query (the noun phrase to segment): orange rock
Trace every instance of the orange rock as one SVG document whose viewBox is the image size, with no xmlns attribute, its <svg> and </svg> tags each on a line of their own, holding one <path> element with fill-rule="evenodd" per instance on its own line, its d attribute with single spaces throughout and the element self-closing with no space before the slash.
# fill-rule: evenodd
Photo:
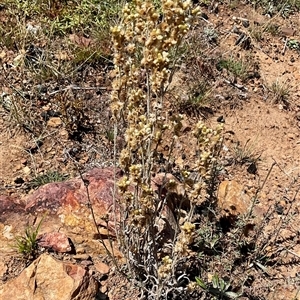
<svg viewBox="0 0 300 300">
<path fill-rule="evenodd" d="M 251 200 L 249 196 L 244 192 L 244 187 L 235 181 L 230 181 L 226 180 L 221 183 L 218 190 L 217 198 L 218 206 L 222 209 L 222 213 L 226 216 L 236 217 L 243 214 L 247 213 L 248 209 L 249 209 L 251 204 Z"/>
<path fill-rule="evenodd" d="M 99 284 L 85 269 L 80 266 L 69 263 L 66 263 L 56 260 L 51 255 L 43 254 L 28 267 L 17 277 L 4 284 L 2 289 L 0 289 L 0 299 L 7 300 L 16 299 L 20 300 L 39 299 L 52 300 L 57 299 L 64 300 L 68 300 L 83 299 L 81 300 L 95 299 L 97 293 L 99 289 Z"/>
<path fill-rule="evenodd" d="M 52 119 L 51 117 L 47 123 L 48 126 L 50 127 L 54 127 L 54 128 L 58 127 L 62 124 L 62 120 L 58 117 L 52 117 Z"/>
<path fill-rule="evenodd" d="M 108 274 L 110 270 L 110 267 L 106 264 L 102 262 L 98 262 L 100 263 L 96 263 L 95 266 L 96 270 L 102 274 Z"/>
</svg>

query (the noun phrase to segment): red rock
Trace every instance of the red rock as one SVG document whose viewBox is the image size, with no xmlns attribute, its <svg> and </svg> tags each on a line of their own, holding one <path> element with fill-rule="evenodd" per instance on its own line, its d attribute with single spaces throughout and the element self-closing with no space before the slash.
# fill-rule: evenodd
<svg viewBox="0 0 300 300">
<path fill-rule="evenodd" d="M 50 249 L 61 253 L 70 252 L 72 249 L 68 238 L 65 233 L 56 232 L 52 232 L 50 233 L 46 233 L 39 237 L 38 241 L 38 245 L 47 249 Z"/>
<path fill-rule="evenodd" d="M 79 205 L 78 201 L 73 197 L 72 199 L 69 195 L 73 194 L 76 190 L 80 188 L 80 182 L 76 182 L 75 180 L 71 180 L 67 182 L 55 183 L 50 183 L 40 187 L 40 188 L 27 197 L 26 200 L 27 205 L 26 205 L 25 209 L 27 212 L 34 213 L 47 211 L 50 213 L 56 213 L 58 209 L 62 206 L 70 205 L 75 210 Z"/>
<path fill-rule="evenodd" d="M 26 212 L 35 214 L 45 212 L 45 211 L 50 214 L 56 214 L 63 211 L 65 215 L 69 213 L 78 212 L 83 207 L 88 207 L 88 198 L 85 184 L 82 179 L 79 177 L 65 182 L 46 184 L 30 195 L 25 199 L 27 204 L 25 208 Z M 114 202 L 112 192 L 114 185 L 114 168 L 104 168 L 106 169 L 95 168 L 85 174 L 84 179 L 88 184 L 89 197 L 94 213 L 97 217 L 98 224 L 114 231 L 115 220 L 119 218 L 118 209 L 116 205 L 116 211 L 114 211 Z M 102 220 L 101 216 L 109 215 L 108 223 Z M 120 171 L 117 170 L 116 178 L 120 177 Z"/>
<path fill-rule="evenodd" d="M 26 198 L 26 202 L 27 204 L 25 208 L 26 212 L 40 212 L 47 211 L 50 213 L 55 213 L 60 208 L 71 211 L 74 211 L 80 208 L 80 206 L 89 204 L 85 185 L 81 178 L 76 178 L 66 182 L 54 183 L 50 183 L 43 186 Z M 84 179 L 89 182 L 88 189 L 91 203 L 96 213 L 105 214 L 112 210 L 113 202 L 112 192 L 114 185 L 114 169 L 110 168 L 102 169 L 96 168 L 84 174 Z"/>
<path fill-rule="evenodd" d="M 8 196 L 3 195 L 1 196 L 0 194 L 0 222 L 4 222 L 7 216 L 11 213 L 24 213 L 24 206 L 25 206 L 19 199 Z"/>
</svg>

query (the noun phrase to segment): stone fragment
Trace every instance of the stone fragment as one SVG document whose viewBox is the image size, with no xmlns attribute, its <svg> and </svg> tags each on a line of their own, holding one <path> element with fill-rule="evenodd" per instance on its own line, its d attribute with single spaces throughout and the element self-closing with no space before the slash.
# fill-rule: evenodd
<svg viewBox="0 0 300 300">
<path fill-rule="evenodd" d="M 86 252 L 84 247 L 77 247 L 76 250 L 76 254 L 84 254 Z"/>
<path fill-rule="evenodd" d="M 47 125 L 47 126 L 56 128 L 59 127 L 62 123 L 62 122 L 61 118 L 57 117 L 52 117 L 48 120 Z"/>
<path fill-rule="evenodd" d="M 59 135 L 63 138 L 68 139 L 69 134 L 67 130 L 63 129 L 59 132 Z"/>
<path fill-rule="evenodd" d="M 48 300 L 90 300 L 95 299 L 99 289 L 99 284 L 94 278 L 90 276 L 86 270 L 80 266 L 74 264 L 61 262 L 55 259 L 51 256 L 47 254 L 43 254 L 28 267 L 17 277 L 4 284 L 0 290 L 0 300 L 35 300 L 39 299 Z"/>
<path fill-rule="evenodd" d="M 5 225 L 2 232 L 3 237 L 7 239 L 7 240 L 11 240 L 15 237 L 14 236 L 11 232 L 12 228 L 12 225 Z"/>
<path fill-rule="evenodd" d="M 31 172 L 30 168 L 27 166 L 23 168 L 23 171 L 25 175 L 29 175 Z"/>
<path fill-rule="evenodd" d="M 292 28 L 285 27 L 281 27 L 283 28 L 280 28 L 280 31 L 281 35 L 286 36 L 294 36 L 296 32 L 296 30 Z"/>
<path fill-rule="evenodd" d="M 6 56 L 6 52 L 3 50 L 4 51 L 0 52 L 0 59 L 2 59 Z"/>
<path fill-rule="evenodd" d="M 108 290 L 107 285 L 102 285 L 100 289 L 101 293 L 103 294 L 107 293 Z"/>
<path fill-rule="evenodd" d="M 77 254 L 73 256 L 74 259 L 79 260 L 89 260 L 91 258 L 89 254 Z"/>
<path fill-rule="evenodd" d="M 57 252 L 62 253 L 70 252 L 72 249 L 68 238 L 65 233 L 55 232 L 49 232 L 51 233 L 46 233 L 39 237 L 38 241 L 38 245 L 43 248 L 50 249 Z"/>
<path fill-rule="evenodd" d="M 108 274 L 110 270 L 110 267 L 106 264 L 102 262 L 99 262 L 94 265 L 97 271 L 102 274 Z"/>
</svg>

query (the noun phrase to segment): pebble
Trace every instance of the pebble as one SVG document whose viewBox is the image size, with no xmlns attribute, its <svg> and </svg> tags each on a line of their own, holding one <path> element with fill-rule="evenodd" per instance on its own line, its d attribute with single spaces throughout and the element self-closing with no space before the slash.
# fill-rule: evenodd
<svg viewBox="0 0 300 300">
<path fill-rule="evenodd" d="M 103 292 L 103 294 L 107 293 L 107 289 L 108 290 L 106 285 L 102 285 L 104 286 L 101 286 L 100 290 L 102 294 Z"/>
<path fill-rule="evenodd" d="M 110 267 L 106 264 L 102 262 L 99 262 L 94 265 L 97 271 L 102 274 L 108 274 L 110 270 Z"/>
<path fill-rule="evenodd" d="M 76 249 L 76 253 L 77 255 L 81 254 L 85 254 L 85 252 L 86 252 L 84 247 L 79 247 L 77 248 Z"/>
<path fill-rule="evenodd" d="M 24 174 L 29 175 L 31 172 L 30 168 L 27 166 L 23 168 L 23 170 Z"/>
<path fill-rule="evenodd" d="M 23 166 L 21 165 L 23 164 L 19 164 L 13 169 L 16 171 L 17 171 L 21 170 Z"/>
<path fill-rule="evenodd" d="M 73 256 L 74 259 L 79 260 L 89 260 L 90 259 L 90 255 L 86 254 L 77 254 Z"/>
<path fill-rule="evenodd" d="M 58 127 L 62 124 L 62 120 L 58 117 L 52 117 L 52 119 L 51 117 L 47 123 L 48 126 L 50 127 L 54 127 L 54 128 Z"/>
</svg>

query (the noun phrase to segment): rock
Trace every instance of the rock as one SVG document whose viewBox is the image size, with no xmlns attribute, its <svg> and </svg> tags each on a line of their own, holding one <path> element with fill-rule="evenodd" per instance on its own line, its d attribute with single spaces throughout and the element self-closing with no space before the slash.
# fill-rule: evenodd
<svg viewBox="0 0 300 300">
<path fill-rule="evenodd" d="M 73 256 L 74 259 L 79 260 L 89 260 L 91 258 L 89 254 L 77 254 Z"/>
<path fill-rule="evenodd" d="M 57 212 L 60 207 L 70 211 L 76 210 L 83 205 L 88 205 L 88 200 L 85 183 L 79 177 L 68 181 L 62 182 L 50 183 L 40 187 L 40 188 L 25 199 L 26 205 L 25 210 L 28 212 L 39 212 L 48 211 L 51 213 Z M 114 172 L 113 168 L 109 168 L 103 169 L 95 168 L 85 174 L 84 179 L 88 185 L 89 197 L 96 214 L 106 215 L 111 210 L 113 205 L 112 190 L 114 186 Z"/>
<path fill-rule="evenodd" d="M 192 127 L 191 126 L 187 121 L 188 120 L 183 119 L 185 120 L 182 120 L 182 126 L 181 131 L 182 133 L 186 133 L 190 131 L 191 131 Z"/>
<path fill-rule="evenodd" d="M 84 247 L 77 247 L 76 250 L 76 254 L 84 254 L 86 252 Z"/>
<path fill-rule="evenodd" d="M 288 139 L 292 140 L 296 139 L 295 134 L 291 133 L 287 133 L 286 135 Z"/>
<path fill-rule="evenodd" d="M 48 254 L 43 254 L 28 267 L 17 277 L 4 284 L 0 290 L 0 299 L 5 300 L 32 300 L 36 299 L 51 300 L 90 300 L 95 299 L 99 288 L 98 282 L 92 277 L 88 273 L 85 269 L 80 266 L 74 264 L 58 261 Z"/>
<path fill-rule="evenodd" d="M 0 52 L 0 59 L 2 59 L 6 56 L 6 52 L 3 50 L 4 51 Z"/>
<path fill-rule="evenodd" d="M 100 289 L 101 293 L 105 294 L 106 293 L 107 293 L 108 290 L 106 285 L 103 285 L 103 287 L 102 285 Z"/>
<path fill-rule="evenodd" d="M 62 129 L 59 133 L 60 136 L 65 139 L 68 139 L 69 135 L 68 131 L 64 129 Z"/>
<path fill-rule="evenodd" d="M 48 120 L 47 125 L 47 126 L 56 128 L 59 127 L 62 123 L 62 122 L 61 118 L 57 117 L 52 117 Z"/>
<path fill-rule="evenodd" d="M 221 117 L 220 115 L 217 119 L 217 122 L 221 123 L 225 123 L 225 120 L 222 114 Z"/>
<path fill-rule="evenodd" d="M 247 213 L 248 209 L 249 209 L 251 204 L 251 200 L 249 196 L 244 192 L 244 187 L 235 181 L 230 181 L 226 180 L 220 183 L 217 195 L 217 202 L 219 207 L 222 211 L 222 215 L 228 217 L 236 217 L 243 214 Z"/>
<path fill-rule="evenodd" d="M 124 260 L 122 253 L 119 250 L 116 239 L 110 239 L 116 234 L 115 221 L 118 222 L 119 216 L 118 206 L 114 211 L 114 202 L 112 194 L 114 183 L 114 168 L 96 168 L 83 175 L 88 185 L 90 199 L 101 236 L 98 233 L 88 205 L 88 199 L 85 185 L 79 177 L 65 182 L 57 183 L 50 183 L 41 187 L 22 199 L 16 197 L 0 196 L 0 254 L 1 252 L 0 261 L 5 261 L 17 255 L 16 250 L 12 246 L 16 237 L 21 237 L 25 235 L 25 231 L 28 227 L 35 229 L 38 225 L 40 220 L 43 219 L 40 228 L 39 234 L 51 233 L 53 236 L 43 236 L 41 245 L 51 247 L 56 251 L 68 251 L 70 246 L 67 242 L 67 239 L 61 241 L 59 236 L 55 236 L 55 233 L 62 233 L 72 241 L 75 248 L 80 247 L 83 249 L 81 254 L 88 253 L 92 257 L 107 254 L 104 245 L 98 241 L 101 237 L 106 247 L 115 253 L 118 260 Z M 110 241 L 106 240 L 109 235 Z M 118 172 L 117 177 L 121 175 Z"/>
<path fill-rule="evenodd" d="M 23 172 L 25 175 L 29 175 L 31 172 L 30 168 L 27 166 L 23 168 Z"/>
<path fill-rule="evenodd" d="M 283 36 L 294 36 L 296 32 L 296 30 L 292 28 L 291 28 L 284 27 L 280 28 L 280 34 Z"/>
<path fill-rule="evenodd" d="M 58 215 L 63 223 L 70 226 L 77 226 L 81 222 L 82 216 L 84 211 L 90 214 L 89 206 L 85 183 L 83 182 L 81 178 L 76 178 L 65 182 L 53 183 L 47 184 L 41 187 L 25 199 L 26 204 L 25 211 L 29 213 L 41 213 L 46 212 Z M 114 228 L 115 220 L 119 219 L 118 207 L 116 207 L 116 211 L 113 210 L 114 202 L 112 192 L 114 185 L 114 169 L 110 168 L 102 169 L 96 168 L 84 174 L 84 180 L 88 185 L 89 197 L 94 213 L 97 218 L 97 224 L 110 230 L 112 235 L 114 235 L 115 227 Z M 103 220 L 102 218 L 107 215 L 109 220 Z M 93 221 L 90 219 L 90 226 L 94 226 Z"/>
<path fill-rule="evenodd" d="M 81 260 L 80 263 L 80 265 L 84 267 L 84 268 L 88 268 L 86 267 L 93 265 L 93 262 L 90 260 Z M 92 274 L 90 275 L 94 274 L 92 270 L 89 270 L 90 273 L 88 274 Z"/>
<path fill-rule="evenodd" d="M 97 271 L 102 274 L 108 274 L 110 270 L 110 267 L 106 264 L 102 262 L 99 262 L 94 265 Z"/>
<path fill-rule="evenodd" d="M 49 232 L 51 233 L 46 233 L 42 235 L 42 236 L 38 238 L 38 245 L 43 248 L 50 249 L 57 252 L 63 253 L 70 252 L 72 249 L 68 238 L 65 233 L 55 232 Z"/>
<path fill-rule="evenodd" d="M 12 227 L 11 225 L 5 225 L 2 231 L 2 233 L 3 237 L 7 239 L 8 240 L 12 240 L 14 237 L 15 236 L 11 233 Z"/>
<path fill-rule="evenodd" d="M 175 176 L 169 173 L 166 173 L 163 172 L 156 174 L 152 181 L 151 186 L 152 184 L 152 188 L 156 193 L 160 192 L 164 195 L 168 193 L 174 193 L 180 195 L 184 195 L 184 191 L 183 186 Z"/>
<path fill-rule="evenodd" d="M 161 237 L 160 241 L 161 245 L 165 243 L 173 240 L 176 230 L 178 230 L 178 224 L 176 220 L 174 215 L 175 209 L 179 207 L 183 208 L 189 205 L 183 198 L 184 192 L 183 186 L 176 177 L 169 173 L 163 173 L 163 172 L 155 175 L 152 179 L 151 185 L 154 192 L 160 195 L 161 198 L 167 197 L 166 203 L 162 208 L 160 217 L 157 217 L 155 223 L 159 232 L 160 237 Z"/>
<path fill-rule="evenodd" d="M 29 23 L 28 25 L 27 23 L 26 30 L 30 33 L 36 35 L 39 30 L 41 29 L 39 25 L 33 25 Z"/>
<path fill-rule="evenodd" d="M 12 197 L 3 195 L 1 196 L 0 194 L 0 222 L 3 222 L 10 213 L 23 213 L 25 212 L 24 207 L 24 203 L 19 199 Z"/>
</svg>

